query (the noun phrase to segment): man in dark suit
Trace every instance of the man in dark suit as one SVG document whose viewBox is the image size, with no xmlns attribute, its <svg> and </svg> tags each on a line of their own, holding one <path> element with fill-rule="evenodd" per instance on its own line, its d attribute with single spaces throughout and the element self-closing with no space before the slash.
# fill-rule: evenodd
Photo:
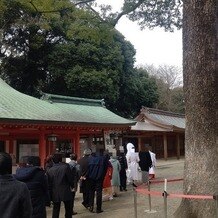
<svg viewBox="0 0 218 218">
<path fill-rule="evenodd" d="M 84 150 L 84 156 L 78 160 L 78 164 L 80 165 L 80 192 L 83 193 L 83 201 L 82 203 L 84 207 L 88 209 L 90 206 L 90 201 L 89 203 L 90 195 L 90 183 L 88 177 L 87 179 L 88 167 L 88 161 L 90 156 L 92 152 L 91 149 L 88 148 Z"/>
<path fill-rule="evenodd" d="M 71 169 L 74 181 L 74 190 L 72 190 L 72 211 L 73 209 L 72 215 L 76 215 L 78 213 L 74 211 L 74 203 L 75 197 L 77 190 L 78 184 L 80 177 L 80 166 L 77 162 L 77 155 L 76 153 L 72 153 L 70 156 L 71 161 L 68 163 Z"/>
<path fill-rule="evenodd" d="M 12 159 L 10 155 L 8 153 L 0 152 L 0 217 L 3 218 L 14 218 L 19 217 L 26 218 L 30 218 L 32 214 L 32 209 L 30 195 L 29 191 L 25 183 L 18 181 L 11 175 L 12 171 Z"/>
<path fill-rule="evenodd" d="M 71 191 L 74 187 L 74 181 L 72 173 L 69 164 L 64 163 L 62 162 L 62 158 L 60 155 L 56 154 L 52 157 L 54 164 L 47 172 L 48 178 L 49 187 L 51 198 L 53 202 L 53 207 L 52 218 L 59 218 L 60 208 L 61 202 L 63 201 L 64 202 L 65 210 L 65 218 L 72 218 L 72 193 Z"/>
<path fill-rule="evenodd" d="M 94 206 L 95 192 L 96 194 L 96 204 L 97 208 L 96 209 L 96 213 L 101 213 L 103 212 L 102 207 L 102 194 L 103 184 L 104 178 L 106 174 L 108 164 L 108 160 L 103 155 L 103 150 L 99 150 L 96 155 L 94 152 L 89 158 L 88 163 L 88 168 L 87 177 L 89 180 L 90 188 L 89 205 L 90 203 L 89 208 L 90 212 L 94 212 Z"/>
<path fill-rule="evenodd" d="M 139 153 L 139 165 L 141 169 L 142 177 L 142 181 L 143 183 L 147 183 L 149 179 L 149 169 L 152 165 L 152 162 L 151 157 L 149 152 L 149 148 L 147 144 L 146 143 L 143 147 L 142 145 L 141 151 Z"/>
</svg>

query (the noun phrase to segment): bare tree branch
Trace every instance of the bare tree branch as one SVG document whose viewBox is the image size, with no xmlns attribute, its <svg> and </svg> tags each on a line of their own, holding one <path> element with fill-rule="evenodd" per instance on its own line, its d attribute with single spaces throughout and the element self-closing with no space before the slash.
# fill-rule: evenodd
<svg viewBox="0 0 218 218">
<path fill-rule="evenodd" d="M 87 3 L 85 5 L 99 18 L 102 22 L 106 22 L 99 14 L 96 10 Z"/>
<path fill-rule="evenodd" d="M 85 1 L 81 1 L 77 3 L 74 3 L 75 6 L 82 4 L 87 4 L 91 2 L 94 2 L 96 0 L 83 0 Z"/>
<path fill-rule="evenodd" d="M 39 12 L 35 5 L 33 4 L 32 0 L 29 1 L 31 2 L 29 2 L 34 8 L 37 12 Z"/>
<path fill-rule="evenodd" d="M 117 15 L 116 19 L 113 20 L 112 23 L 113 26 L 116 26 L 117 22 L 119 21 L 122 16 L 126 15 L 131 12 L 137 9 L 144 1 L 145 0 L 139 0 L 134 6 L 124 10 Z"/>
<path fill-rule="evenodd" d="M 113 26 L 111 27 L 115 27 L 117 23 L 122 16 L 126 15 L 131 12 L 138 8 L 144 1 L 145 0 L 139 0 L 136 4 L 129 8 L 119 13 L 116 18 L 108 22 L 102 18 L 99 14 L 94 8 L 89 5 L 89 3 L 96 1 L 94 0 L 86 0 L 80 1 L 76 3 L 73 3 L 74 6 L 60 9 L 60 10 L 43 11 L 39 11 L 36 7 L 33 2 L 33 0 L 30 0 L 30 3 L 38 13 L 59 13 L 64 10 L 70 9 L 75 6 L 84 5 L 98 17 L 101 21 L 109 24 Z"/>
</svg>

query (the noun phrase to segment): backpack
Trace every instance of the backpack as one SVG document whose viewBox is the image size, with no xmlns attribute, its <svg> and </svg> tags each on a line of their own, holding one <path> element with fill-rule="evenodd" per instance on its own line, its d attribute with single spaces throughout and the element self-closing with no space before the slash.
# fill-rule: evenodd
<svg viewBox="0 0 218 218">
<path fill-rule="evenodd" d="M 102 156 L 92 156 L 89 158 L 88 169 L 87 177 L 91 179 L 96 181 L 100 179 L 103 179 L 104 171 L 104 161 Z"/>
<path fill-rule="evenodd" d="M 73 174 L 77 181 L 79 180 L 80 176 L 80 165 L 76 163 L 71 164 L 70 162 L 69 165 Z"/>
</svg>

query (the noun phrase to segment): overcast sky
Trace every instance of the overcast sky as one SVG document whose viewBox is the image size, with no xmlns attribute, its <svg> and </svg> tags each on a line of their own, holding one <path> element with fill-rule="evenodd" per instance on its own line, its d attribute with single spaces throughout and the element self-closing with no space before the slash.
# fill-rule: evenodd
<svg viewBox="0 0 218 218">
<path fill-rule="evenodd" d="M 156 66 L 164 64 L 177 66 L 182 69 L 182 31 L 177 31 L 177 30 L 173 33 L 166 32 L 162 29 L 158 28 L 151 30 L 146 29 L 142 31 L 140 29 L 136 22 L 134 23 L 128 20 L 127 18 L 123 17 L 119 22 L 116 27 L 126 38 L 129 41 L 133 44 L 136 50 L 136 65 L 154 64 Z M 118 11 L 122 5 L 123 0 L 98 0 L 98 3 L 105 4 L 109 4 L 113 6 L 114 10 Z"/>
</svg>

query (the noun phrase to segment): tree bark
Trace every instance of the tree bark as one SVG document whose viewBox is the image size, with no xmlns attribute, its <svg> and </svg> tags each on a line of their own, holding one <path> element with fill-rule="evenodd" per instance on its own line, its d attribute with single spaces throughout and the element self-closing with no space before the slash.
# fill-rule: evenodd
<svg viewBox="0 0 218 218">
<path fill-rule="evenodd" d="M 218 47 L 217 38 L 217 14 L 218 0 L 184 0 L 183 19 L 183 63 L 185 102 L 186 108 L 185 156 L 184 185 L 184 194 L 207 195 L 213 195 L 218 192 L 218 135 L 216 129 L 217 107 L 217 91 L 216 86 L 218 86 L 217 76 L 218 72 L 217 67 L 217 51 Z M 183 199 L 175 214 L 176 218 L 212 218 L 216 217 L 215 200 L 197 200 Z"/>
</svg>

